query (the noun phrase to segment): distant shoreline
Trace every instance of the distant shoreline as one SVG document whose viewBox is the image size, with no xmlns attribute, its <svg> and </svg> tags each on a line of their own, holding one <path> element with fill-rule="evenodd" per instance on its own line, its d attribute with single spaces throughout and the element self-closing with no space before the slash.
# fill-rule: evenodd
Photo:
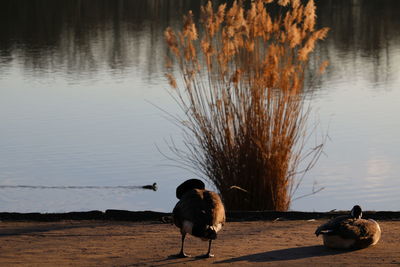
<svg viewBox="0 0 400 267">
<path fill-rule="evenodd" d="M 68 220 L 89 220 L 124 221 L 131 221 L 135 222 L 140 221 L 150 221 L 171 222 L 171 213 L 148 211 L 133 211 L 109 209 L 103 212 L 98 210 L 82 212 L 50 213 L 28 213 L 6 212 L 0 212 L 0 221 L 35 221 L 50 222 Z M 282 220 L 301 220 L 324 219 L 328 219 L 340 215 L 348 214 L 350 211 L 316 212 L 311 212 L 289 211 L 285 212 L 269 211 L 232 211 L 227 213 L 227 221 L 252 221 L 263 220 L 267 221 Z M 400 211 L 363 211 L 363 217 L 378 220 L 400 220 Z"/>
</svg>

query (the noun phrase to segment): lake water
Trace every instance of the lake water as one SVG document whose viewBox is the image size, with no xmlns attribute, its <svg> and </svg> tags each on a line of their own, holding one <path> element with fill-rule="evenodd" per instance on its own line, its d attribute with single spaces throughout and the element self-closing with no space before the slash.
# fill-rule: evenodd
<svg viewBox="0 0 400 267">
<path fill-rule="evenodd" d="M 157 106 L 174 114 L 180 112 L 167 93 L 169 87 L 163 76 L 165 70 L 163 64 L 166 51 L 162 32 L 169 25 L 179 25 L 183 13 L 190 9 L 199 12 L 199 2 L 180 0 L 117 0 L 2 0 L 0 7 L 0 211 L 35 212 L 54 212 L 117 209 L 170 211 L 175 203 L 175 188 L 181 181 L 197 176 L 166 159 L 160 152 L 169 153 L 166 141 L 172 138 L 179 144 L 181 137 L 180 130 L 169 121 Z M 315 56 L 331 61 L 327 72 L 317 84 L 311 104 L 313 112 L 311 118 L 318 118 L 320 132 L 330 134 L 323 155 L 315 167 L 306 175 L 295 197 L 309 193 L 314 188 L 325 188 L 317 194 L 294 201 L 290 209 L 306 211 L 328 211 L 334 209 L 350 209 L 356 202 L 368 210 L 400 210 L 400 122 L 399 118 L 400 110 L 400 0 L 319 0 L 318 5 L 318 25 L 331 27 L 328 38 L 317 46 Z M 140 186 L 157 182 L 159 191 L 142 190 L 123 186 Z"/>
</svg>

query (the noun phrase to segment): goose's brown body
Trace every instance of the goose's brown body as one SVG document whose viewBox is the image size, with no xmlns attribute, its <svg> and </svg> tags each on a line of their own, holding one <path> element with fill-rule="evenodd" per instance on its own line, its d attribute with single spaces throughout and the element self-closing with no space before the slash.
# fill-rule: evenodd
<svg viewBox="0 0 400 267">
<path fill-rule="evenodd" d="M 355 217 L 351 215 L 347 216 L 340 216 L 318 227 L 315 233 L 317 236 L 322 233 L 324 245 L 331 248 L 346 249 L 359 249 L 374 245 L 378 242 L 381 236 L 381 230 L 379 224 L 375 221 L 371 219 L 361 219 L 361 215 Z"/>
<path fill-rule="evenodd" d="M 173 211 L 174 221 L 175 225 L 181 229 L 182 231 L 204 239 L 216 239 L 216 234 L 221 228 L 225 221 L 225 209 L 219 196 L 215 192 L 199 189 L 193 189 L 183 195 L 180 201 L 176 205 Z M 190 224 L 192 224 L 192 229 L 189 228 Z"/>
<path fill-rule="evenodd" d="M 210 257 L 211 241 L 217 238 L 217 233 L 222 227 L 225 222 L 225 209 L 220 197 L 217 193 L 204 189 L 204 186 L 194 185 L 192 189 L 191 186 L 187 186 L 187 183 L 191 181 L 198 182 L 199 180 L 192 179 L 187 181 L 177 188 L 177 197 L 180 199 L 174 208 L 173 211 L 174 224 L 179 227 L 182 235 L 182 244 L 181 251 L 177 256 L 184 257 L 185 255 L 183 249 L 184 240 L 187 233 L 205 240 L 209 240 L 209 250 L 205 256 Z"/>
</svg>

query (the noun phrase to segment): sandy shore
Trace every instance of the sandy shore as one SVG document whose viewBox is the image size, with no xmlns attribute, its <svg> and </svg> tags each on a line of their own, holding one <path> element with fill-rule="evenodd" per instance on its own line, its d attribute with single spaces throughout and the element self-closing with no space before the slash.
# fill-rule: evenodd
<svg viewBox="0 0 400 267">
<path fill-rule="evenodd" d="M 187 238 L 185 252 L 193 256 L 185 259 L 176 259 L 168 256 L 178 252 L 180 248 L 180 234 L 176 227 L 168 223 L 150 222 L 76 221 L 50 222 L 0 222 L 0 266 L 179 266 L 183 265 L 192 266 L 202 266 L 206 265 L 225 266 L 231 265 L 288 266 L 297 265 L 318 266 L 343 265 L 374 266 L 379 264 L 400 266 L 400 221 L 381 221 L 382 237 L 379 243 L 374 247 L 356 251 L 341 251 L 328 249 L 322 246 L 322 240 L 313 235 L 315 228 L 324 221 L 293 220 L 295 221 L 260 221 L 228 222 L 213 245 L 213 252 L 216 258 L 206 259 L 199 259 L 194 256 L 206 253 L 208 243 L 193 237 Z"/>
</svg>

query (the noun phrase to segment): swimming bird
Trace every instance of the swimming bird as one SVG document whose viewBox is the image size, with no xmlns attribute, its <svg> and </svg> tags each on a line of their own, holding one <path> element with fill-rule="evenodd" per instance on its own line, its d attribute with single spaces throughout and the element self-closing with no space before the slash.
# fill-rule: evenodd
<svg viewBox="0 0 400 267">
<path fill-rule="evenodd" d="M 207 258 L 215 256 L 211 253 L 211 242 L 217 238 L 217 232 L 221 229 L 225 222 L 225 211 L 224 206 L 218 194 L 214 192 L 205 189 L 205 185 L 201 180 L 195 179 L 190 179 L 178 186 L 176 190 L 176 196 L 179 200 L 173 210 L 173 216 L 174 224 L 180 229 L 181 235 L 181 251 L 174 257 L 189 257 L 184 252 L 184 244 L 185 238 L 188 233 L 205 241 L 209 240 L 208 252 L 201 257 Z"/>
<path fill-rule="evenodd" d="M 323 235 L 323 242 L 326 247 L 344 249 L 359 249 L 374 245 L 378 242 L 381 236 L 381 230 L 379 225 L 375 220 L 369 219 L 362 219 L 362 210 L 359 205 L 355 205 L 352 209 L 350 215 L 339 216 L 318 227 L 315 232 L 316 236 Z"/>
<path fill-rule="evenodd" d="M 144 189 L 149 189 L 155 191 L 157 191 L 158 186 L 157 188 L 157 183 L 153 183 L 152 185 L 145 185 L 141 187 Z"/>
</svg>

